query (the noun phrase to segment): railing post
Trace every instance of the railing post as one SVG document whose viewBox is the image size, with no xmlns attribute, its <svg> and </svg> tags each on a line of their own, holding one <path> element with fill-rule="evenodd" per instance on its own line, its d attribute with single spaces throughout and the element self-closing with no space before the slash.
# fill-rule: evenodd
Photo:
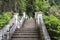
<svg viewBox="0 0 60 40">
<path fill-rule="evenodd" d="M 42 14 L 41 10 L 38 14 L 38 24 L 40 24 L 40 22 L 39 18 L 41 18 L 42 21 Z"/>
<path fill-rule="evenodd" d="M 35 12 L 35 18 L 37 23 L 39 24 L 39 18 L 42 18 L 42 12 L 41 11 L 39 12 Z"/>
<path fill-rule="evenodd" d="M 23 16 L 24 17 L 26 17 L 26 13 L 24 11 Z"/>
<path fill-rule="evenodd" d="M 15 23 L 16 28 L 18 28 L 18 17 L 19 13 L 14 13 Z"/>
<path fill-rule="evenodd" d="M 38 22 L 38 12 L 35 12 L 35 20 L 37 24 Z"/>
</svg>

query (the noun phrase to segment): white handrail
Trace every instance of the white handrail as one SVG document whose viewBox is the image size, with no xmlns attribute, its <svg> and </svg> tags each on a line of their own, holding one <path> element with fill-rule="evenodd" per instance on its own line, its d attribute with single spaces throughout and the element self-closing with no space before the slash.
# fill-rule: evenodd
<svg viewBox="0 0 60 40">
<path fill-rule="evenodd" d="M 18 14 L 14 14 L 12 19 L 10 20 L 9 24 L 5 25 L 5 27 L 1 30 L 0 35 L 0 40 L 3 40 L 1 39 L 5 40 L 10 39 L 6 36 L 10 35 L 8 33 L 10 29 L 10 28 L 13 24 L 14 23 L 16 29 L 17 23 L 17 18 Z"/>
<path fill-rule="evenodd" d="M 42 40 L 51 40 L 46 28 L 45 24 L 44 24 L 42 16 L 42 12 L 36 12 L 35 15 L 37 14 L 36 20 L 38 20 L 36 22 L 38 23 L 40 30 L 40 34 L 44 36 L 40 36 L 42 37 Z"/>
<path fill-rule="evenodd" d="M 0 40 L 7 40 L 11 39 L 11 37 L 16 29 L 16 28 L 21 27 L 21 24 L 22 26 L 24 19 L 25 21 L 25 12 L 21 20 L 19 19 L 18 18 L 18 13 L 14 13 L 13 17 L 10 21 L 9 24 L 8 24 L 1 30 L 0 31 Z"/>
</svg>

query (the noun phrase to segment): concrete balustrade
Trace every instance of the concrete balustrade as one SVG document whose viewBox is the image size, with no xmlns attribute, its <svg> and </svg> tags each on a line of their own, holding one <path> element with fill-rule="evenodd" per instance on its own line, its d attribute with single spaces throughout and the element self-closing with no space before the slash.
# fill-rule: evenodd
<svg viewBox="0 0 60 40">
<path fill-rule="evenodd" d="M 35 16 L 36 22 L 38 25 L 40 33 L 41 39 L 42 40 L 51 40 L 46 28 L 45 24 L 44 24 L 42 16 L 42 12 L 41 11 L 39 12 L 35 12 Z"/>
<path fill-rule="evenodd" d="M 4 28 L 0 30 L 0 40 L 7 40 L 11 39 L 11 37 L 16 29 L 16 28 L 20 28 L 23 23 L 25 19 L 25 12 L 24 12 L 22 17 L 21 20 L 18 18 L 19 13 L 18 15 L 18 13 L 14 13 L 13 17 L 9 22 L 8 24 L 4 26 Z"/>
</svg>

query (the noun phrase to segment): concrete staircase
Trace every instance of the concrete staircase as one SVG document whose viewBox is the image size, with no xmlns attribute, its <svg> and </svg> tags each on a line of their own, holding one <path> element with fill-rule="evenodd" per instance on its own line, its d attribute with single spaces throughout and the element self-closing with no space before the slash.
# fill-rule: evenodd
<svg viewBox="0 0 60 40">
<path fill-rule="evenodd" d="M 13 35 L 11 40 L 39 40 L 40 39 L 39 35 L 40 36 L 37 28 L 35 23 L 34 19 L 30 18 L 32 19 L 27 19 L 24 24 L 20 29 L 16 29 L 15 33 Z"/>
</svg>

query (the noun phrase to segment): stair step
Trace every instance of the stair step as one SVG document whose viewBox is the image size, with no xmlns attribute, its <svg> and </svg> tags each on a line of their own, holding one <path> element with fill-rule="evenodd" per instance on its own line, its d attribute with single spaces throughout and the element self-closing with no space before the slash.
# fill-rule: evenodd
<svg viewBox="0 0 60 40">
<path fill-rule="evenodd" d="M 33 31 L 31 30 L 36 31 L 38 30 L 35 29 L 22 29 L 18 30 L 15 31 Z"/>
<path fill-rule="evenodd" d="M 16 29 L 16 30 L 12 36 L 11 38 L 13 38 L 10 40 L 40 40 L 40 35 L 39 35 L 37 27 L 35 27 L 35 21 L 32 19 L 27 19 L 29 20 L 25 20 L 24 24 L 20 29 Z"/>
<path fill-rule="evenodd" d="M 38 39 L 39 35 L 14 35 L 11 37 L 16 38 L 34 38 L 35 37 L 36 38 L 37 37 Z"/>
<path fill-rule="evenodd" d="M 38 31 L 15 31 L 15 33 L 38 33 Z"/>
<path fill-rule="evenodd" d="M 38 40 L 40 38 L 12 38 L 12 40 Z"/>
<path fill-rule="evenodd" d="M 25 30 L 21 29 L 23 30 L 15 30 L 18 31 L 39 31 L 37 30 L 31 30 L 33 29 L 29 30 Z"/>
<path fill-rule="evenodd" d="M 30 28 L 24 27 L 26 28 L 21 27 L 20 29 L 15 29 L 18 30 L 23 30 L 21 29 L 26 30 L 35 30 L 36 29 L 37 31 L 37 28 L 33 27 L 35 28 Z"/>
<path fill-rule="evenodd" d="M 38 35 L 37 31 L 36 33 L 15 33 L 12 35 Z"/>
</svg>

